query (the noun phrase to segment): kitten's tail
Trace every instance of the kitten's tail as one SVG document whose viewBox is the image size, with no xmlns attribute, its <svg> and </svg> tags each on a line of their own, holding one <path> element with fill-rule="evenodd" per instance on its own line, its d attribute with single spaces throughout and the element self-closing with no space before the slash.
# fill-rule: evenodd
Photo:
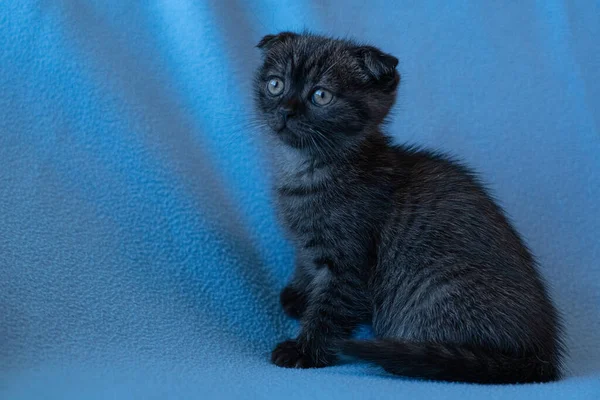
<svg viewBox="0 0 600 400">
<path fill-rule="evenodd" d="M 390 373 L 407 377 L 446 381 L 497 384 L 508 383 L 548 382 L 560 379 L 560 372 L 555 360 L 544 360 L 534 354 L 521 354 L 512 356 L 499 351 L 463 346 L 456 344 L 428 343 L 420 343 L 397 340 L 386 339 L 370 341 L 348 340 L 341 343 L 341 353 L 377 364 Z"/>
</svg>

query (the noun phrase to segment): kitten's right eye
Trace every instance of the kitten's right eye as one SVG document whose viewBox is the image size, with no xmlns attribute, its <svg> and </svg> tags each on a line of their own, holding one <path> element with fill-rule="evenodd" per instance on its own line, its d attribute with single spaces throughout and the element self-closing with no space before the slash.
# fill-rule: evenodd
<svg viewBox="0 0 600 400">
<path fill-rule="evenodd" d="M 283 92 L 284 88 L 284 83 L 281 79 L 277 78 L 271 78 L 268 82 L 267 84 L 267 88 L 270 94 L 274 96 L 280 95 Z"/>
</svg>

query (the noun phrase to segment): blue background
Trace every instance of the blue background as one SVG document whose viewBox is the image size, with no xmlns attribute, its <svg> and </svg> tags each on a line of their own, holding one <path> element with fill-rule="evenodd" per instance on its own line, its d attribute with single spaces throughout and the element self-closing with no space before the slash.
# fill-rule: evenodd
<svg viewBox="0 0 600 400">
<path fill-rule="evenodd" d="M 596 1 L 451 2 L 441 1 L 144 1 L 7 1 L 0 1 L 0 398 L 285 398 L 430 398 L 436 395 L 459 399 L 600 398 L 600 3 Z M 567 379 L 553 384 L 503 387 L 421 382 L 389 377 L 374 367 L 350 364 L 319 370 L 285 370 L 269 365 L 268 354 L 276 342 L 293 335 L 297 326 L 282 315 L 277 295 L 292 272 L 292 252 L 274 218 L 262 135 L 253 126 L 251 76 L 260 59 L 254 46 L 265 33 L 303 29 L 364 40 L 398 56 L 403 79 L 393 122 L 388 129 L 398 141 L 422 144 L 455 154 L 480 171 L 537 255 L 565 321 L 569 351 Z"/>
</svg>

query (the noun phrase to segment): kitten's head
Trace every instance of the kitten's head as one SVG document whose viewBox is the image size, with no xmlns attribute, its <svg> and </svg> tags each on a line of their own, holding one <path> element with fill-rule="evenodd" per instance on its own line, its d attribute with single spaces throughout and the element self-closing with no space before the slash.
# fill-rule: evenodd
<svg viewBox="0 0 600 400">
<path fill-rule="evenodd" d="M 297 34 L 289 32 L 283 32 L 276 35 L 267 35 L 256 45 L 263 51 L 264 61 L 257 74 L 255 92 L 257 104 L 262 118 L 275 134 L 287 145 L 322 155 L 350 147 L 361 141 L 370 131 L 383 122 L 394 102 L 400 77 L 396 69 L 398 62 L 396 58 L 373 47 L 359 45 L 346 40 L 339 40 L 308 34 Z"/>
</svg>

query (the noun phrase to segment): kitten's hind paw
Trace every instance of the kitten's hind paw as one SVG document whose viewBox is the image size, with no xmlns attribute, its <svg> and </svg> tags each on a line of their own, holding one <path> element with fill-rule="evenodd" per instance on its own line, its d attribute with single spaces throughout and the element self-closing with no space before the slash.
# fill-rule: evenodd
<svg viewBox="0 0 600 400">
<path fill-rule="evenodd" d="M 278 344 L 272 353 L 271 360 L 275 365 L 286 368 L 317 368 L 324 367 L 331 364 L 325 360 L 319 360 L 307 352 L 303 351 L 301 347 L 296 340 L 288 340 Z"/>
<path fill-rule="evenodd" d="M 299 319 L 302 315 L 306 307 L 306 298 L 305 294 L 291 286 L 286 286 L 282 291 L 280 295 L 280 301 L 285 313 L 289 316 L 293 318 Z"/>
</svg>

